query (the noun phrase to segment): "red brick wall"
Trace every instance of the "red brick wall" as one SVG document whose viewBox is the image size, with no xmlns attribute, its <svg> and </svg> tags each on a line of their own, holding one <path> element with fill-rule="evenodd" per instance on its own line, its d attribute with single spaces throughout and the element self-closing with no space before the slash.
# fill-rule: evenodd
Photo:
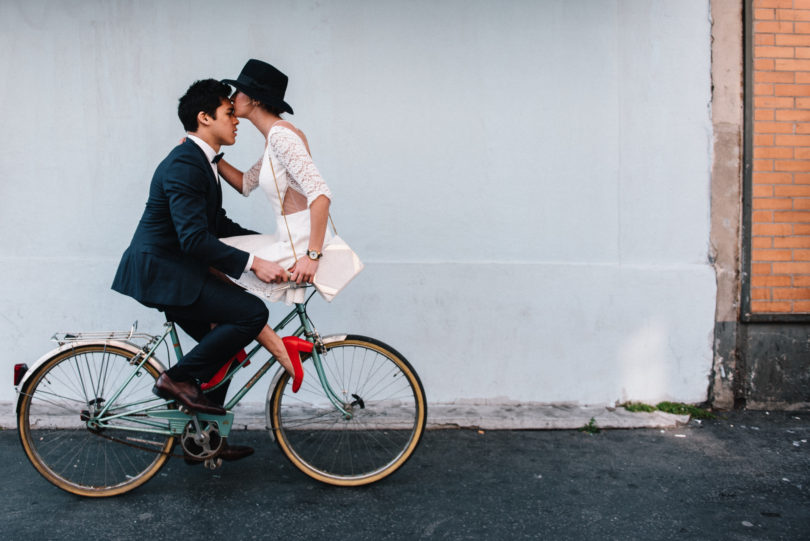
<svg viewBox="0 0 810 541">
<path fill-rule="evenodd" d="M 810 0 L 753 0 L 753 27 L 753 110 L 754 114 L 751 243 L 751 312 L 756 313 L 810 313 Z"/>
</svg>

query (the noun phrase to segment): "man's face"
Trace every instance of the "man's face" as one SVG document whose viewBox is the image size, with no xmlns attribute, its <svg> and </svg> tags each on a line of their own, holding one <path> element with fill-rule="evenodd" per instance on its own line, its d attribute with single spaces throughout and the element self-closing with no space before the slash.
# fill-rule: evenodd
<svg viewBox="0 0 810 541">
<path fill-rule="evenodd" d="M 210 117 L 209 132 L 217 144 L 222 145 L 232 145 L 235 143 L 237 128 L 239 121 L 234 112 L 233 104 L 227 99 L 223 99 L 220 105 L 216 110 L 216 118 Z"/>
</svg>

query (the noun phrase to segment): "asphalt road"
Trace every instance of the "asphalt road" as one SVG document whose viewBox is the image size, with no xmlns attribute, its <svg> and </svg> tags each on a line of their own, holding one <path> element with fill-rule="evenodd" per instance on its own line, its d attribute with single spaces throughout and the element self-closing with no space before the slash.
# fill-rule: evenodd
<svg viewBox="0 0 810 541">
<path fill-rule="evenodd" d="M 127 495 L 101 500 L 84 499 L 64 492 L 46 482 L 27 461 L 14 430 L 0 431 L 0 454 L 4 484 L 0 497 L 1 539 L 142 539 L 282 539 L 286 540 L 543 539 L 719 539 L 810 539 L 810 412 L 732 412 L 716 420 L 663 431 L 657 429 L 611 430 L 592 435 L 576 431 L 504 431 L 440 430 L 427 432 L 412 459 L 397 473 L 373 486 L 351 489 L 324 486 L 295 470 L 264 432 L 235 432 L 230 441 L 257 446 L 256 455 L 212 472 L 174 459 L 151 481 Z"/>
</svg>

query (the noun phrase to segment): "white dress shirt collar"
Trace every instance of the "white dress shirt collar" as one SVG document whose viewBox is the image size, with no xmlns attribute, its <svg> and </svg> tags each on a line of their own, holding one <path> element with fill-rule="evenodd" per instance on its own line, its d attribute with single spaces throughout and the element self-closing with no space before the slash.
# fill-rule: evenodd
<svg viewBox="0 0 810 541">
<path fill-rule="evenodd" d="M 204 152 L 209 162 L 211 162 L 216 154 L 216 152 L 209 144 L 199 137 L 190 133 L 186 136 L 199 146 Z"/>
<path fill-rule="evenodd" d="M 216 155 L 216 151 L 206 142 L 198 136 L 187 133 L 187 138 L 191 139 L 198 146 L 202 149 L 208 161 L 212 168 L 215 178 L 219 181 L 217 165 L 211 162 Z"/>
</svg>

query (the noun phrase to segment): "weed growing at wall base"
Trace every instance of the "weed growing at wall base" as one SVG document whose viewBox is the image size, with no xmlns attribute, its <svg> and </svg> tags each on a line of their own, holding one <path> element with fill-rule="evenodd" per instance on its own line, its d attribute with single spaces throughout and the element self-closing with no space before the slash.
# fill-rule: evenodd
<svg viewBox="0 0 810 541">
<path fill-rule="evenodd" d="M 695 419 L 713 419 L 717 417 L 712 413 L 696 406 L 681 403 L 665 402 L 660 403 L 656 406 L 658 410 L 670 413 L 679 414 L 688 414 Z"/>
<path fill-rule="evenodd" d="M 665 401 L 653 406 L 642 403 L 631 402 L 621 405 L 627 410 L 633 412 L 646 412 L 661 411 L 681 415 L 687 414 L 696 419 L 713 419 L 717 417 L 712 413 L 699 407 L 682 403 L 677 403 Z"/>
<path fill-rule="evenodd" d="M 656 407 L 646 404 L 634 402 L 632 403 L 626 403 L 622 405 L 627 411 L 634 412 L 651 412 L 656 411 Z"/>
<path fill-rule="evenodd" d="M 601 432 L 601 430 L 596 423 L 595 418 L 591 417 L 589 422 L 586 425 L 579 429 L 579 431 L 588 433 L 589 434 L 595 434 Z"/>
</svg>

